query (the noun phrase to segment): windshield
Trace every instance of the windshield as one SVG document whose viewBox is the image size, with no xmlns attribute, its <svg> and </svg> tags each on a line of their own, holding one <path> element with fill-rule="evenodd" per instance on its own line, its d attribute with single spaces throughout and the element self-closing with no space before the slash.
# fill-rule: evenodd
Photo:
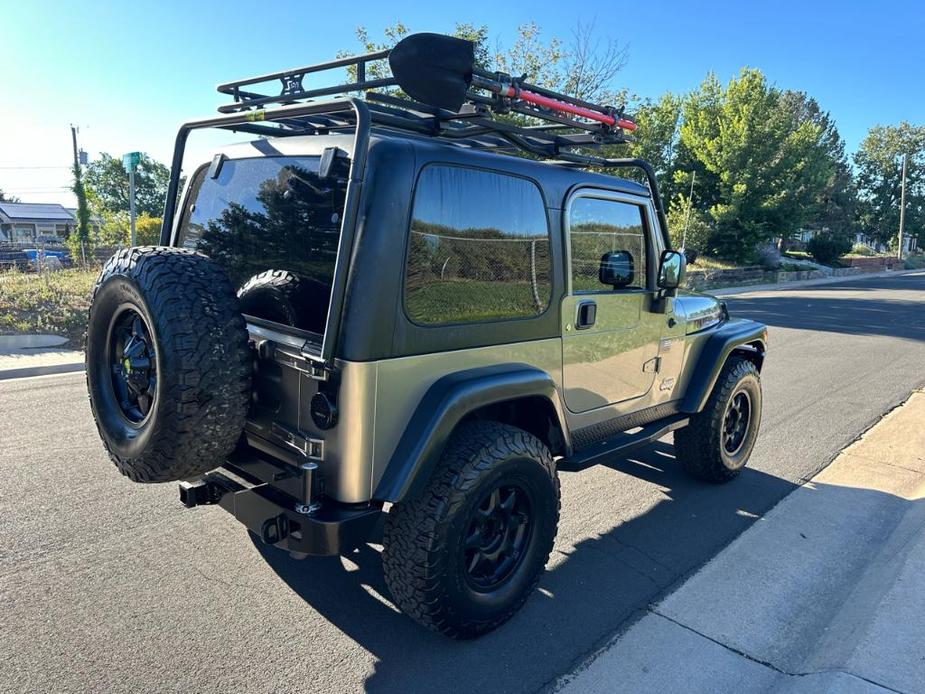
<svg viewBox="0 0 925 694">
<path fill-rule="evenodd" d="M 320 157 L 261 157 L 224 161 L 216 178 L 209 176 L 209 167 L 203 167 L 194 175 L 178 235 L 178 245 L 201 251 L 224 267 L 234 283 L 245 314 L 321 334 L 324 330 L 337 251 L 350 162 L 338 157 L 329 176 L 322 178 L 318 174 Z"/>
</svg>

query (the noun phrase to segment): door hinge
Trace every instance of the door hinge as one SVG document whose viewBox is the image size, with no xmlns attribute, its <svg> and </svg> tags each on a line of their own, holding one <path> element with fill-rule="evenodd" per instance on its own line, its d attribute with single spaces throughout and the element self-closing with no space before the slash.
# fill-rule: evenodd
<svg viewBox="0 0 925 694">
<path fill-rule="evenodd" d="M 278 423 L 274 422 L 272 425 L 272 433 L 276 436 L 283 440 L 286 445 L 294 449 L 310 461 L 319 462 L 323 462 L 324 458 L 324 443 L 323 439 L 312 438 Z"/>
<path fill-rule="evenodd" d="M 660 371 L 661 357 L 654 357 L 644 363 L 643 368 L 643 372 L 648 373 L 657 373 Z"/>
<path fill-rule="evenodd" d="M 276 349 L 274 355 L 274 359 L 278 364 L 292 368 L 306 375 L 315 380 L 322 381 L 328 381 L 329 374 L 322 364 L 307 358 Z"/>
</svg>

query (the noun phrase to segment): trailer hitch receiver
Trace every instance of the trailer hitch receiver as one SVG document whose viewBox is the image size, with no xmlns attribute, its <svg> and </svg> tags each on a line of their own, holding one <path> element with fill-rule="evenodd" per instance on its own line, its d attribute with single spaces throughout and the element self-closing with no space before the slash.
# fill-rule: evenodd
<svg viewBox="0 0 925 694">
<path fill-rule="evenodd" d="M 202 505 L 211 505 L 219 503 L 222 496 L 229 491 L 213 481 L 199 479 L 191 481 L 181 481 L 179 484 L 179 495 L 181 503 L 188 508 L 192 508 Z"/>
</svg>

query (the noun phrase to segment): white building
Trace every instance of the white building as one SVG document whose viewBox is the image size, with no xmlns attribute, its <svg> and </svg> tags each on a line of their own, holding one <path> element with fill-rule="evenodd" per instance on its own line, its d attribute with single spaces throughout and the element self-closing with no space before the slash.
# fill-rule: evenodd
<svg viewBox="0 0 925 694">
<path fill-rule="evenodd" d="M 60 242 L 75 225 L 75 216 L 61 204 L 51 204 L 0 202 L 0 242 L 28 243 L 45 242 Z"/>
</svg>

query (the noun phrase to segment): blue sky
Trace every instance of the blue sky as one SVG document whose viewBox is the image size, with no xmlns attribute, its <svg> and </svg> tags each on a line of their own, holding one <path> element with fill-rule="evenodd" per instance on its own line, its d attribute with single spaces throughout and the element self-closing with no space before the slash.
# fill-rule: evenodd
<svg viewBox="0 0 925 694">
<path fill-rule="evenodd" d="M 382 28 L 400 19 L 414 31 L 449 31 L 457 20 L 488 25 L 493 38 L 510 45 L 517 25 L 534 20 L 547 36 L 568 37 L 576 22 L 595 22 L 597 33 L 629 45 L 629 59 L 615 83 L 643 96 L 656 96 L 667 90 L 682 92 L 696 86 L 711 69 L 725 82 L 743 66 L 759 67 L 777 87 L 807 91 L 832 113 L 851 152 L 871 125 L 925 120 L 925 2 L 696 3 L 692 2 L 623 3 L 588 0 L 581 2 L 503 2 L 433 3 L 409 2 L 242 2 L 238 1 L 34 2 L 0 0 L 0 72 L 3 76 L 0 111 L 0 188 L 29 201 L 71 203 L 66 166 L 70 156 L 70 123 L 79 124 L 81 145 L 94 157 L 101 150 L 118 155 L 137 148 L 168 162 L 177 125 L 183 120 L 210 114 L 220 100 L 213 88 L 217 82 L 328 59 L 341 49 L 355 49 L 354 29 L 361 23 L 377 36 Z M 191 143 L 194 156 L 207 157 L 208 143 Z"/>
</svg>

